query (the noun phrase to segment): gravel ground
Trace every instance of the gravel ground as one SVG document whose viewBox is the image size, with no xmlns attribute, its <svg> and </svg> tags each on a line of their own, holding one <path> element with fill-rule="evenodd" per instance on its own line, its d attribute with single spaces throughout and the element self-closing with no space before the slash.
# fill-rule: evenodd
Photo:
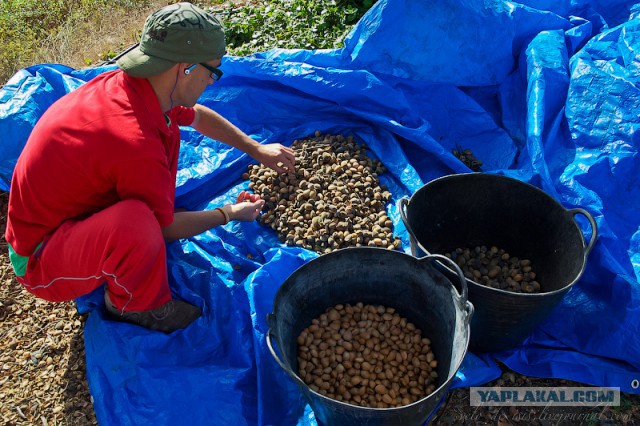
<svg viewBox="0 0 640 426">
<path fill-rule="evenodd" d="M 0 357 L 0 417 L 5 425 L 86 425 L 97 424 L 85 376 L 85 357 L 83 341 L 83 328 L 85 317 L 78 314 L 74 302 L 60 303 L 50 303 L 36 298 L 22 288 L 15 279 L 7 254 L 6 242 L 3 237 L 0 242 L 0 346 L 2 350 Z M 0 229 L 5 233 L 7 194 L 3 192 L 0 196 Z"/>
<path fill-rule="evenodd" d="M 49 303 L 36 298 L 22 288 L 16 281 L 6 253 L 6 243 L 2 237 L 0 241 L 0 355 L 0 417 L 5 425 L 97 425 L 85 374 L 85 356 L 83 340 L 83 328 L 86 316 L 77 314 L 74 303 Z M 456 389 L 450 393 L 447 401 L 438 412 L 434 424 L 443 425 L 577 425 L 640 425 L 640 395 L 623 394 L 621 407 L 557 407 L 546 409 L 539 407 L 470 407 L 468 389 Z M 530 386 L 553 387 L 583 385 L 563 380 L 528 378 L 505 369 L 502 377 L 484 386 Z M 5 229 L 7 193 L 0 193 L 0 230 Z"/>
</svg>

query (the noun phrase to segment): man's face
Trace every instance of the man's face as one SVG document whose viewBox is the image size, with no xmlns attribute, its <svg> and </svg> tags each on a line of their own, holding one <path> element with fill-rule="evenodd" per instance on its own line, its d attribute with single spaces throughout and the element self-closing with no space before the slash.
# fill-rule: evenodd
<svg viewBox="0 0 640 426">
<path fill-rule="evenodd" d="M 189 70 L 188 74 L 183 73 L 182 78 L 180 102 L 183 106 L 191 107 L 195 105 L 198 99 L 208 85 L 213 84 L 218 78 L 215 73 L 221 74 L 217 69 L 221 63 L 221 59 L 216 59 L 206 63 L 207 67 L 201 64 L 185 64 L 185 70 Z"/>
</svg>

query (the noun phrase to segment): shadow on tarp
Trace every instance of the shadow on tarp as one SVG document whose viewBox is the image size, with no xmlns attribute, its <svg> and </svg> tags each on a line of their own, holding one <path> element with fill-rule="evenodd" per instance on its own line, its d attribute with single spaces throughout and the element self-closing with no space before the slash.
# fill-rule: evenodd
<svg viewBox="0 0 640 426">
<path fill-rule="evenodd" d="M 470 170 L 450 153 L 454 147 L 470 148 L 483 162 L 483 171 L 511 176 L 540 187 L 568 208 L 584 207 L 597 219 L 600 235 L 583 276 L 544 323 L 520 347 L 497 354 L 468 354 L 451 387 L 466 387 L 487 383 L 500 375 L 499 360 L 515 371 L 532 376 L 560 378 L 637 393 L 640 367 L 639 315 L 640 239 L 640 187 L 638 59 L 636 53 L 640 48 L 640 24 L 629 1 L 495 1 L 407 2 L 399 0 L 380 0 L 348 35 L 344 49 L 315 51 L 277 49 L 243 58 L 224 58 L 225 77 L 202 94 L 201 102 L 217 110 L 258 141 L 288 144 L 315 132 L 351 134 L 368 145 L 370 154 L 382 160 L 389 171 L 380 177 L 394 195 L 387 209 L 407 253 L 409 240 L 394 203 L 436 177 Z M 101 289 L 77 301 L 80 311 L 91 311 L 85 330 L 88 378 L 98 420 L 104 424 L 126 424 L 315 425 L 315 418 L 296 387 L 273 361 L 264 344 L 265 320 L 277 288 L 295 269 L 317 255 L 303 249 L 283 247 L 274 232 L 255 223 L 233 223 L 167 246 L 172 293 L 203 308 L 203 316 L 187 329 L 168 336 L 105 318 Z M 36 121 L 55 100 L 111 67 L 76 70 L 59 65 L 38 65 L 19 71 L 0 91 L 0 189 L 8 190 L 13 167 Z M 240 176 L 253 161 L 243 153 L 184 128 L 175 205 L 192 209 L 208 208 L 232 201 L 247 184 Z M 589 226 L 580 224 L 588 239 Z"/>
</svg>

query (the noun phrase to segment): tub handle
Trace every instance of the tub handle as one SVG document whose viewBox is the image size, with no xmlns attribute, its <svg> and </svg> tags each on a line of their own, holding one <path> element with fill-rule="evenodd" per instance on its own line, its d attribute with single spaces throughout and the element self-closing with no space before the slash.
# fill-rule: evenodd
<svg viewBox="0 0 640 426">
<path fill-rule="evenodd" d="M 586 217 L 590 224 L 592 229 L 591 237 L 587 245 L 586 250 L 584 257 L 587 258 L 594 245 L 598 235 L 597 225 L 593 217 L 589 212 L 584 209 L 580 208 L 575 208 L 573 209 L 569 209 L 568 212 L 573 215 L 575 221 L 575 214 L 581 214 Z"/>
<path fill-rule="evenodd" d="M 406 213 L 406 208 L 409 202 L 409 198 L 405 196 L 400 198 L 397 202 L 397 207 L 400 213 L 402 221 L 406 224 L 407 220 Z"/>
<path fill-rule="evenodd" d="M 409 239 L 411 251 L 414 256 L 417 256 L 423 253 L 423 254 L 427 255 L 431 253 L 422 246 L 413 232 L 408 222 L 406 210 L 410 200 L 406 196 L 399 199 L 397 203 L 397 207 L 400 213 L 401 219 L 410 237 Z"/>
<path fill-rule="evenodd" d="M 407 213 L 407 207 L 410 201 L 406 196 L 401 198 L 397 202 L 397 207 L 399 211 L 401 219 L 410 237 L 410 241 L 411 247 L 413 253 L 417 253 L 417 248 L 419 248 L 426 253 L 428 253 L 419 243 L 410 226 L 408 222 Z"/>
<path fill-rule="evenodd" d="M 288 366 L 286 366 L 277 354 L 273 346 L 272 341 L 272 330 L 269 326 L 266 336 L 266 342 L 269 350 L 271 354 L 280 367 L 299 385 L 303 387 L 303 388 L 307 386 Z M 268 314 L 268 323 L 272 323 L 275 319 L 275 315 L 271 314 Z"/>
<path fill-rule="evenodd" d="M 408 197 L 404 196 L 397 201 L 397 207 L 399 211 L 401 218 L 401 219 L 407 230 L 411 236 L 414 236 L 413 233 L 408 224 L 407 213 L 407 207 L 409 203 L 409 201 Z"/>
<path fill-rule="evenodd" d="M 465 277 L 461 269 L 456 262 L 443 255 L 437 254 L 430 254 L 420 259 L 435 260 L 449 264 L 449 266 L 455 272 L 459 279 L 461 292 L 457 292 L 465 305 L 468 301 L 468 289 Z M 466 310 L 469 310 L 468 306 Z"/>
</svg>

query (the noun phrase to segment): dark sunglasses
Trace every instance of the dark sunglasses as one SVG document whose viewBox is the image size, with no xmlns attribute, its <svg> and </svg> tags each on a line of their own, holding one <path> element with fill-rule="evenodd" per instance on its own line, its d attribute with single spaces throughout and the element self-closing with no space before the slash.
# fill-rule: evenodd
<svg viewBox="0 0 640 426">
<path fill-rule="evenodd" d="M 223 75 L 223 71 L 217 68 L 211 66 L 205 63 L 198 63 L 202 66 L 211 72 L 210 79 L 211 77 L 214 81 L 218 81 Z"/>
</svg>

